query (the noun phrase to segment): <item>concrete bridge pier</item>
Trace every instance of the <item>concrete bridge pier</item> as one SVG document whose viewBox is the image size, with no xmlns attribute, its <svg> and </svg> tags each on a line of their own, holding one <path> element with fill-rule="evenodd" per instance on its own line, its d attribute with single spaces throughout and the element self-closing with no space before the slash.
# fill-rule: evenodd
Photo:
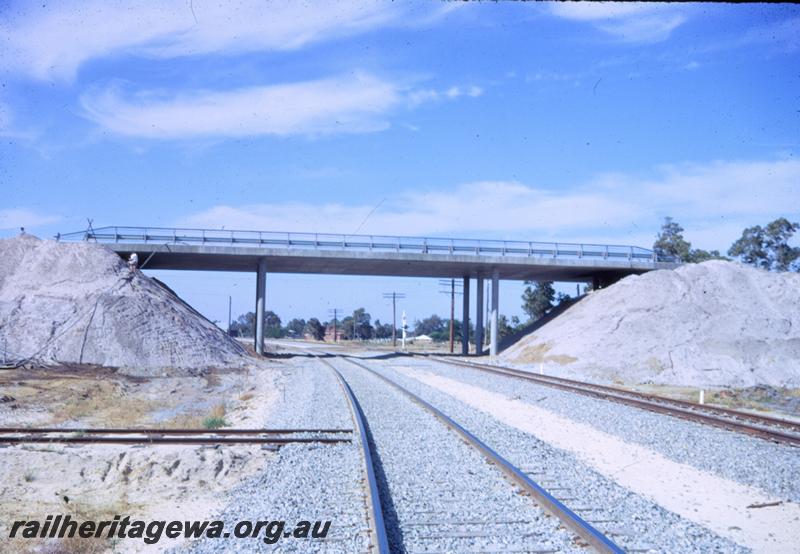
<svg viewBox="0 0 800 554">
<path fill-rule="evenodd" d="M 491 290 L 491 301 L 490 316 L 489 316 L 491 328 L 490 345 L 490 356 L 494 357 L 498 354 L 499 332 L 499 271 L 495 269 L 492 273 Z"/>
<path fill-rule="evenodd" d="M 469 353 L 469 312 L 470 278 L 466 275 L 463 279 L 463 292 L 462 315 L 462 355 L 467 356 Z"/>
<path fill-rule="evenodd" d="M 257 270 L 256 291 L 255 328 L 254 336 L 255 340 L 254 348 L 257 354 L 263 355 L 264 351 L 264 321 L 265 303 L 266 281 L 266 271 L 267 265 L 265 257 L 258 260 Z"/>
<path fill-rule="evenodd" d="M 476 308 L 475 341 L 475 355 L 482 355 L 483 351 L 484 321 L 483 323 L 484 310 L 483 301 L 484 280 L 482 276 L 478 276 L 476 280 Z"/>
</svg>

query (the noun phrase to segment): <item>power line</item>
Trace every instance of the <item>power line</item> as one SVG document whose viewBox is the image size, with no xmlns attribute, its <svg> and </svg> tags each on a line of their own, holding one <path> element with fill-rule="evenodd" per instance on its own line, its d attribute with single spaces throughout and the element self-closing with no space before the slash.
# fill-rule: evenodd
<svg viewBox="0 0 800 554">
<path fill-rule="evenodd" d="M 454 314 L 455 294 L 463 294 L 463 292 L 456 292 L 456 286 L 463 286 L 462 282 L 457 284 L 455 279 L 440 279 L 438 283 L 441 286 L 450 286 L 449 290 L 440 290 L 439 293 L 449 294 L 451 302 L 450 305 L 449 334 L 450 354 L 454 353 Z M 462 333 L 464 332 L 462 328 Z"/>
<path fill-rule="evenodd" d="M 337 329 L 338 321 L 338 315 L 342 310 L 338 308 L 328 308 L 328 316 L 333 315 L 334 333 L 334 343 L 338 342 L 338 327 Z"/>
<path fill-rule="evenodd" d="M 383 298 L 392 300 L 393 315 L 392 334 L 393 347 L 397 348 L 396 347 L 396 299 L 403 299 L 406 297 L 405 293 L 389 292 L 391 293 L 383 293 Z"/>
</svg>

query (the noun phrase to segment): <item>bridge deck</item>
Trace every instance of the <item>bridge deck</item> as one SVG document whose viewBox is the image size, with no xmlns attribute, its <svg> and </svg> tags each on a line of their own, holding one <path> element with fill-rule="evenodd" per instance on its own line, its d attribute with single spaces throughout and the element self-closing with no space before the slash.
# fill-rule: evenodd
<svg viewBox="0 0 800 554">
<path fill-rule="evenodd" d="M 403 237 L 183 229 L 107 227 L 61 235 L 61 240 L 97 240 L 124 257 L 136 251 L 142 265 L 149 269 L 236 271 L 248 272 L 257 270 L 259 260 L 265 260 L 268 273 L 288 273 L 428 277 L 474 277 L 498 271 L 500 279 L 519 280 L 590 281 L 594 277 L 614 279 L 625 275 L 675 267 L 674 262 L 658 261 L 653 251 L 633 246 Z"/>
</svg>

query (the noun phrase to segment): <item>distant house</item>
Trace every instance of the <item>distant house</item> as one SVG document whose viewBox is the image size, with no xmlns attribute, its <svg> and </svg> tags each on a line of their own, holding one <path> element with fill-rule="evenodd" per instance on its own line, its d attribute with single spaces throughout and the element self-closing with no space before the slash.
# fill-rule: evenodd
<svg viewBox="0 0 800 554">
<path fill-rule="evenodd" d="M 412 338 L 415 342 L 433 342 L 433 340 L 430 336 L 426 335 L 423 334 Z"/>
</svg>

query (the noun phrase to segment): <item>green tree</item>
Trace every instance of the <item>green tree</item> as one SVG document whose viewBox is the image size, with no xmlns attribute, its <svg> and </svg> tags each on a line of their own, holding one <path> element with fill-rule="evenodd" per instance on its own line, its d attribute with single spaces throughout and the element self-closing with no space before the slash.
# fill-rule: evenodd
<svg viewBox="0 0 800 554">
<path fill-rule="evenodd" d="M 659 259 L 674 259 L 685 262 L 689 260 L 691 248 L 691 243 L 685 240 L 683 236 L 684 228 L 670 217 L 665 217 L 660 231 L 653 246 L 653 249 Z"/>
<path fill-rule="evenodd" d="M 371 324 L 371 315 L 366 312 L 364 308 L 360 308 L 355 310 L 352 316 L 348 316 L 342 319 L 339 334 L 340 338 L 347 340 L 362 340 L 369 339 L 373 337 L 374 330 Z"/>
<path fill-rule="evenodd" d="M 284 336 L 284 332 L 280 317 L 272 311 L 266 311 L 264 314 L 264 336 L 271 338 L 280 338 Z"/>
<path fill-rule="evenodd" d="M 379 319 L 376 319 L 374 326 L 375 334 L 375 338 L 381 339 L 390 338 L 392 337 L 392 325 L 388 323 L 382 324 Z"/>
<path fill-rule="evenodd" d="M 232 336 L 247 337 L 253 337 L 255 328 L 255 314 L 252 312 L 248 312 L 241 315 L 231 324 L 230 333 Z"/>
<path fill-rule="evenodd" d="M 501 340 L 505 337 L 513 334 L 516 330 L 509 322 L 507 317 L 502 314 L 498 316 L 498 335 Z"/>
<path fill-rule="evenodd" d="M 448 339 L 449 337 L 449 321 L 443 320 L 438 315 L 434 314 L 420 321 L 418 319 L 414 324 L 414 333 L 416 336 L 423 335 L 427 335 L 433 337 L 445 331 L 447 326 Z"/>
<path fill-rule="evenodd" d="M 304 336 L 303 335 L 306 327 L 306 323 L 304 319 L 293 318 L 286 326 L 285 331 L 288 336 L 295 338 Z"/>
<path fill-rule="evenodd" d="M 691 263 L 698 263 L 709 260 L 716 259 L 729 260 L 717 250 L 713 250 L 709 251 L 691 248 L 691 242 L 687 241 L 683 236 L 684 228 L 671 217 L 665 217 L 661 229 L 653 246 L 653 249 L 659 259 L 665 260 L 672 259 L 680 262 Z"/>
<path fill-rule="evenodd" d="M 545 281 L 537 282 L 525 281 L 526 286 L 523 292 L 522 297 L 523 302 L 522 307 L 523 311 L 527 314 L 531 320 L 535 320 L 545 315 L 553 306 L 553 302 L 556 296 L 552 281 Z"/>
<path fill-rule="evenodd" d="M 692 249 L 690 253 L 689 259 L 686 261 L 693 263 L 699 263 L 710 260 L 730 260 L 730 258 L 720 254 L 719 250 L 714 250 L 708 251 L 700 249 Z"/>
<path fill-rule="evenodd" d="M 315 340 L 319 341 L 324 340 L 325 334 L 325 328 L 321 322 L 316 318 L 311 318 L 305 325 L 304 333 L 311 336 Z"/>
<path fill-rule="evenodd" d="M 746 228 L 739 239 L 732 245 L 728 252 L 729 255 L 740 259 L 745 263 L 768 270 L 779 271 L 787 271 L 800 269 L 797 262 L 800 257 L 800 247 L 792 247 L 788 243 L 796 231 L 800 228 L 800 224 L 791 222 L 782 217 L 770 223 L 765 227 L 757 226 Z"/>
</svg>

